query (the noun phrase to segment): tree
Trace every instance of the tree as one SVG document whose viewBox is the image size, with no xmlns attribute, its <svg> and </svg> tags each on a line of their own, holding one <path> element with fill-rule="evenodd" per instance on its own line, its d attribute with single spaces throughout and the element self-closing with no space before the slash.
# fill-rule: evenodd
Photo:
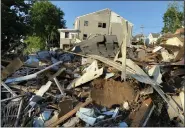
<svg viewBox="0 0 185 128">
<path fill-rule="evenodd" d="M 177 29 L 182 27 L 183 22 L 184 18 L 184 13 L 183 15 L 184 9 L 184 7 L 182 11 L 182 6 L 180 6 L 178 2 L 173 2 L 169 4 L 168 7 L 167 11 L 165 12 L 163 17 L 164 27 L 162 28 L 162 32 L 165 33 L 170 32 L 174 33 L 176 30 Z"/>
<path fill-rule="evenodd" d="M 33 35 L 35 35 L 41 38 L 46 42 L 47 42 L 47 46 L 48 45 L 55 40 L 59 41 L 59 34 L 57 30 L 57 29 L 61 28 L 65 28 L 65 21 L 63 17 L 64 17 L 64 12 L 48 1 L 44 1 L 46 0 L 42 1 L 38 1 L 34 3 L 31 9 L 30 13 L 30 17 Z"/>
<path fill-rule="evenodd" d="M 38 51 L 43 50 L 45 48 L 45 44 L 43 40 L 39 37 L 35 36 L 28 36 L 24 42 L 27 44 L 27 48 L 25 49 L 24 50 L 24 54 L 28 53 L 28 54 Z"/>
<path fill-rule="evenodd" d="M 27 23 L 26 16 L 28 13 L 29 5 L 25 3 L 24 4 L 24 0 L 2 0 L 1 3 L 1 11 L 2 15 L 1 19 L 2 23 L 1 43 L 2 49 L 2 53 L 6 53 L 9 48 L 20 44 L 20 39 L 24 36 L 26 35 L 29 30 L 29 26 Z"/>
</svg>

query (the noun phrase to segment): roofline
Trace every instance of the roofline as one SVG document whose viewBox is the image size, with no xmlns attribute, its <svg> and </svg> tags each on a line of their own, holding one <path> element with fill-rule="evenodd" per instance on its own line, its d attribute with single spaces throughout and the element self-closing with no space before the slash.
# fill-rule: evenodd
<svg viewBox="0 0 185 128">
<path fill-rule="evenodd" d="M 82 17 L 92 14 L 102 11 L 106 10 L 110 10 L 111 11 L 109 8 L 105 8 L 105 9 L 100 10 L 90 13 L 80 16 L 76 17 L 76 19 L 75 20 L 81 17 Z"/>
<path fill-rule="evenodd" d="M 80 32 L 80 30 L 76 29 L 58 29 L 58 32 Z"/>
<path fill-rule="evenodd" d="M 75 21 L 76 23 L 76 20 L 80 18 L 81 17 L 82 17 L 92 14 L 96 13 L 101 11 L 108 10 L 115 13 L 115 12 L 108 8 L 104 8 L 106 9 L 99 10 L 95 12 L 90 13 L 80 16 L 76 17 Z M 134 24 L 124 18 L 118 14 L 116 12 L 116 14 L 120 16 L 123 20 L 128 21 L 128 23 L 132 26 L 134 26 Z"/>
<path fill-rule="evenodd" d="M 126 21 L 128 21 L 128 24 L 131 24 L 129 25 L 134 26 L 134 24 L 124 18 L 118 14 L 116 12 L 112 11 L 113 12 L 118 15 L 121 17 L 119 18 L 121 18 Z"/>
</svg>

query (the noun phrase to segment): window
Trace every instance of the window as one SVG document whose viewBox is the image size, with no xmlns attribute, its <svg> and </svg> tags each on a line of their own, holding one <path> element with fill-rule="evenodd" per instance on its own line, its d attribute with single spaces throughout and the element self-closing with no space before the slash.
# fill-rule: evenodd
<svg viewBox="0 0 185 128">
<path fill-rule="evenodd" d="M 88 21 L 84 21 L 84 26 L 88 26 Z"/>
<path fill-rule="evenodd" d="M 87 38 L 87 34 L 83 34 L 83 40 L 86 40 Z"/>
<path fill-rule="evenodd" d="M 65 32 L 65 38 L 69 38 L 69 32 Z"/>
<path fill-rule="evenodd" d="M 103 23 L 103 28 L 106 28 L 106 23 Z"/>
<path fill-rule="evenodd" d="M 99 22 L 98 25 L 98 27 L 102 27 L 102 23 Z"/>
<path fill-rule="evenodd" d="M 99 22 L 98 25 L 99 28 L 106 28 L 106 23 L 103 23 Z"/>
</svg>

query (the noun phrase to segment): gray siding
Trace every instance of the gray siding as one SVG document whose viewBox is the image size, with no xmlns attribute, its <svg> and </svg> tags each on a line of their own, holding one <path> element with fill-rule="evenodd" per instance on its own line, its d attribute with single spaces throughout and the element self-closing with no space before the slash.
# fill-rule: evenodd
<svg viewBox="0 0 185 128">
<path fill-rule="evenodd" d="M 87 38 L 88 37 L 92 34 L 112 35 L 116 35 L 118 40 L 119 45 L 120 44 L 124 41 L 123 40 L 127 34 L 126 21 L 122 17 L 118 17 L 119 15 L 112 11 L 108 9 L 107 9 L 93 13 L 88 14 L 83 16 L 78 17 L 75 22 L 76 24 L 75 28 L 80 30 L 82 32 L 80 33 L 79 33 L 77 38 L 78 38 L 81 40 L 83 40 L 83 34 L 87 34 Z M 128 35 L 127 46 L 130 45 L 131 38 L 132 34 L 132 25 L 130 24 L 128 24 Z M 106 28 L 99 28 L 98 25 L 99 22 L 106 23 Z M 88 26 L 84 26 L 84 21 L 88 21 Z"/>
<path fill-rule="evenodd" d="M 110 34 L 112 35 L 116 35 L 118 40 L 118 43 L 121 44 L 123 39 L 123 25 L 119 23 L 111 23 L 111 30 Z"/>
<path fill-rule="evenodd" d="M 80 31 L 81 29 L 81 33 L 79 33 L 79 39 L 82 40 L 83 40 L 83 34 L 87 34 L 88 37 L 91 34 L 109 34 L 110 18 L 111 11 L 107 9 L 107 10 L 100 11 L 95 13 L 84 16 L 78 18 L 77 21 L 78 22 L 77 25 L 79 29 Z M 106 23 L 106 28 L 99 28 L 98 25 L 99 22 Z M 88 26 L 84 26 L 84 21 L 88 21 Z"/>
</svg>

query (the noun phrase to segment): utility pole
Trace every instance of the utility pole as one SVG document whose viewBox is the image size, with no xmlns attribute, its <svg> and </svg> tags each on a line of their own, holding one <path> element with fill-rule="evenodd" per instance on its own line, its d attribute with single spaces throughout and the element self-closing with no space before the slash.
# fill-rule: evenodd
<svg viewBox="0 0 185 128">
<path fill-rule="evenodd" d="M 141 28 L 141 34 L 143 34 L 143 32 L 144 26 L 142 24 L 140 28 Z"/>
</svg>

